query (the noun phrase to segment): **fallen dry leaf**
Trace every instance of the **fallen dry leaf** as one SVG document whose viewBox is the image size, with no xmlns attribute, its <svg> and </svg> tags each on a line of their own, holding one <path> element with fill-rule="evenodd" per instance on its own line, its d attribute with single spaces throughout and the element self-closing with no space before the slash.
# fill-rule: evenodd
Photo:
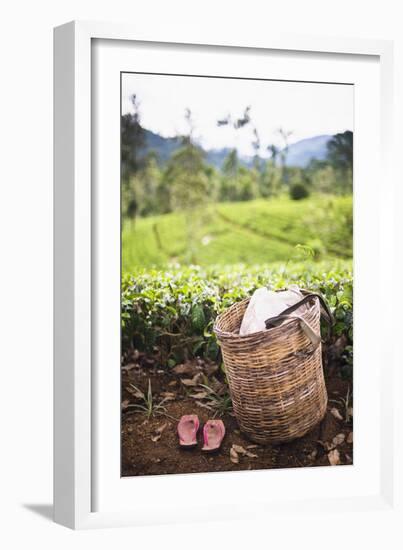
<svg viewBox="0 0 403 550">
<path fill-rule="evenodd" d="M 130 404 L 130 401 L 127 399 L 126 399 L 122 401 L 121 405 L 123 410 L 127 409 L 129 404 Z"/>
<path fill-rule="evenodd" d="M 139 369 L 140 367 L 141 366 L 136 363 L 133 363 L 129 364 L 122 366 L 122 370 L 129 372 L 131 370 L 135 369 Z"/>
<path fill-rule="evenodd" d="M 342 444 L 344 442 L 345 438 L 345 434 L 344 433 L 340 433 L 334 437 L 332 441 L 333 446 L 335 447 Z"/>
<path fill-rule="evenodd" d="M 342 355 L 345 350 L 347 343 L 348 343 L 346 335 L 343 334 L 342 336 L 337 339 L 333 345 L 329 346 L 329 352 L 333 357 L 337 359 L 338 358 Z M 338 392 L 333 392 L 336 393 Z"/>
<path fill-rule="evenodd" d="M 135 361 L 136 360 L 142 355 L 137 349 L 133 349 L 135 350 L 131 350 L 130 354 L 129 352 L 129 357 L 133 360 Z"/>
<path fill-rule="evenodd" d="M 232 449 L 234 449 L 236 453 L 238 453 L 242 455 L 245 455 L 247 451 L 241 446 L 236 444 L 234 444 L 232 445 Z"/>
<path fill-rule="evenodd" d="M 332 466 L 340 464 L 340 455 L 338 450 L 337 449 L 333 449 L 327 454 L 330 465 L 332 465 Z"/>
<path fill-rule="evenodd" d="M 352 444 L 353 442 L 353 431 L 352 431 L 350 432 L 349 432 L 348 436 L 346 441 L 348 442 L 346 443 Z"/>
<path fill-rule="evenodd" d="M 218 365 L 214 363 L 212 363 L 204 366 L 204 370 L 208 377 L 215 373 L 218 369 Z"/>
<path fill-rule="evenodd" d="M 235 458 L 236 455 L 237 464 L 239 461 L 239 455 L 246 456 L 250 458 L 256 458 L 259 456 L 247 450 L 243 447 L 239 445 L 235 444 L 233 444 L 231 448 L 230 455 L 230 456 Z"/>
<path fill-rule="evenodd" d="M 128 386 L 125 389 L 135 397 L 139 399 L 143 399 L 145 397 L 143 392 L 136 387 L 135 387 L 132 385 Z"/>
<path fill-rule="evenodd" d="M 216 378 L 216 377 L 213 376 L 210 378 L 209 385 L 213 391 L 214 390 L 217 394 L 221 395 L 223 392 L 227 391 L 227 386 Z"/>
<path fill-rule="evenodd" d="M 176 394 L 171 392 L 161 392 L 161 397 L 162 397 L 167 401 L 171 400 L 175 400 L 176 398 Z"/>
<path fill-rule="evenodd" d="M 191 398 L 198 399 L 203 399 L 207 397 L 209 397 L 208 396 L 207 392 L 197 392 L 199 393 L 191 394 L 190 396 Z"/>
<path fill-rule="evenodd" d="M 326 451 L 330 451 L 334 449 L 339 445 L 343 443 L 345 439 L 345 434 L 341 433 L 337 435 L 336 435 L 331 442 L 323 442 L 319 440 L 318 441 L 319 445 L 320 443 Z"/>
<path fill-rule="evenodd" d="M 311 460 L 315 460 L 317 456 L 317 451 L 315 448 L 308 456 L 309 459 Z"/>
<path fill-rule="evenodd" d="M 154 430 L 154 434 L 150 437 L 153 442 L 157 442 L 161 437 L 162 433 L 165 429 L 167 425 L 167 423 L 164 424 L 158 427 Z"/>
<path fill-rule="evenodd" d="M 213 411 L 213 408 L 205 403 L 204 403 L 200 401 L 196 401 L 196 404 L 201 407 L 204 408 L 205 408 L 211 411 L 212 409 Z"/>
<path fill-rule="evenodd" d="M 180 375 L 181 374 L 188 374 L 190 375 L 194 373 L 197 369 L 194 365 L 188 364 L 180 364 L 172 368 L 172 371 L 176 374 Z"/>
<path fill-rule="evenodd" d="M 250 445 L 246 445 L 248 446 L 245 448 L 250 449 L 258 448 L 258 445 L 254 444 Z"/>
<path fill-rule="evenodd" d="M 251 451 L 246 451 L 245 454 L 247 457 L 252 458 L 258 458 L 258 455 L 255 454 L 250 452 Z"/>
<path fill-rule="evenodd" d="M 231 447 L 230 452 L 230 461 L 235 464 L 238 464 L 239 462 L 239 457 L 236 451 L 233 447 Z"/>
<path fill-rule="evenodd" d="M 334 407 L 330 410 L 330 412 L 335 418 L 339 420 L 343 420 L 343 418 L 338 409 Z"/>
<path fill-rule="evenodd" d="M 201 373 L 197 373 L 192 379 L 181 379 L 181 381 L 184 385 L 189 387 L 192 386 L 197 386 L 201 376 Z"/>
</svg>

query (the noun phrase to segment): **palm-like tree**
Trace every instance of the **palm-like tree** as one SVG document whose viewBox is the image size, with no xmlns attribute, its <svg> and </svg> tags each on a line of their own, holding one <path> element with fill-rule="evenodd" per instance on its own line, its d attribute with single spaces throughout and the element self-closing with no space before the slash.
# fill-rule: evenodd
<svg viewBox="0 0 403 550">
<path fill-rule="evenodd" d="M 277 134 L 282 138 L 283 146 L 280 151 L 280 157 L 282 169 L 282 178 L 283 182 L 287 184 L 288 180 L 287 165 L 286 166 L 288 152 L 289 148 L 289 138 L 293 132 L 284 130 L 282 127 L 277 130 Z"/>
<path fill-rule="evenodd" d="M 271 159 L 273 163 L 273 165 L 276 165 L 276 161 L 279 154 L 279 149 L 276 145 L 272 144 L 267 147 L 267 149 L 271 155 Z"/>
</svg>

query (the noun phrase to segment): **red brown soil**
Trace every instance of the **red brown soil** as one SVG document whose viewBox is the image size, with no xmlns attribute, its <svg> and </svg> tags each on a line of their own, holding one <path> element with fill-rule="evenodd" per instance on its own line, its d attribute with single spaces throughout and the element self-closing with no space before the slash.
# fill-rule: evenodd
<svg viewBox="0 0 403 550">
<path fill-rule="evenodd" d="M 122 443 L 121 472 L 123 476 L 136 476 L 187 473 L 323 466 L 330 466 L 328 455 L 334 436 L 343 433 L 346 441 L 336 446 L 340 457 L 340 465 L 353 464 L 353 444 L 346 442 L 352 429 L 352 421 L 345 422 L 345 408 L 341 398 L 345 398 L 349 389 L 352 396 L 352 382 L 340 378 L 338 365 L 325 368 L 326 383 L 329 399 L 328 409 L 322 422 L 305 436 L 289 443 L 273 446 L 256 445 L 242 434 L 232 413 L 228 412 L 221 416 L 226 428 L 226 435 L 220 450 L 216 453 L 211 455 L 201 452 L 201 431 L 199 431 L 199 445 L 192 449 L 183 449 L 179 447 L 176 429 L 177 422 L 183 414 L 198 414 L 201 424 L 213 416 L 213 412 L 200 405 L 190 394 L 200 390 L 184 386 L 180 379 L 191 378 L 192 372 L 202 372 L 210 380 L 223 382 L 219 369 L 213 374 L 214 364 L 198 361 L 188 362 L 190 374 L 177 375 L 172 370 L 159 368 L 153 358 L 136 353 L 126 361 L 122 369 L 122 412 L 121 439 Z M 142 403 L 133 395 L 131 383 L 143 391 L 147 390 L 148 380 L 151 381 L 154 401 L 158 403 L 168 391 L 172 400 L 165 403 L 166 409 L 163 414 L 157 414 L 149 418 L 142 412 L 130 406 Z M 230 461 L 230 449 L 233 444 L 239 445 L 258 457 L 239 456 L 239 464 Z M 330 411 L 336 407 L 343 419 L 336 418 Z"/>
</svg>

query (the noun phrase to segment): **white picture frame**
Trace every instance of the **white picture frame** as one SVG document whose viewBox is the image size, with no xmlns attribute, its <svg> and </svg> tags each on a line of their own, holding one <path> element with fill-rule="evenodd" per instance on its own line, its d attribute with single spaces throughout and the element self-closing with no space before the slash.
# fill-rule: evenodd
<svg viewBox="0 0 403 550">
<path fill-rule="evenodd" d="M 394 191 L 391 174 L 392 96 L 392 43 L 384 41 L 282 35 L 256 36 L 253 41 L 236 36 L 217 37 L 204 30 L 200 37 L 187 36 L 185 28 L 180 34 L 156 36 L 131 26 L 105 23 L 72 22 L 55 29 L 54 51 L 55 113 L 55 228 L 55 278 L 54 487 L 55 521 L 72 528 L 83 528 L 170 522 L 195 519 L 260 517 L 286 509 L 291 513 L 309 505 L 312 513 L 342 505 L 352 510 L 392 509 L 394 500 L 393 409 L 393 370 L 396 359 L 393 347 L 381 348 L 388 336 L 386 325 L 375 326 L 369 322 L 371 311 L 364 298 L 375 278 L 380 284 L 370 307 L 391 310 L 386 290 L 391 287 L 391 272 L 382 265 L 393 265 L 394 239 L 392 218 Z M 96 179 L 107 171 L 113 180 L 117 178 L 116 158 L 120 144 L 101 140 L 108 134 L 116 136 L 116 127 L 106 117 L 94 132 L 92 116 L 102 101 L 113 100 L 115 91 L 107 86 L 109 73 L 117 70 L 117 61 L 133 64 L 133 52 L 125 59 L 122 52 L 131 45 L 141 45 L 134 58 L 144 68 L 154 56 L 147 57 L 148 48 L 160 55 L 164 48 L 187 53 L 188 64 L 197 53 L 203 65 L 203 52 L 208 49 L 210 59 L 236 54 L 249 59 L 267 55 L 313 59 L 322 56 L 322 61 L 316 64 L 327 80 L 339 82 L 345 73 L 366 92 L 359 97 L 358 112 L 362 103 L 362 116 L 356 128 L 359 140 L 358 155 L 370 154 L 371 163 L 355 162 L 354 180 L 367 179 L 369 188 L 355 188 L 355 213 L 359 239 L 355 244 L 356 276 L 362 277 L 355 299 L 360 306 L 360 318 L 356 319 L 358 376 L 363 376 L 363 364 L 368 363 L 367 383 L 359 390 L 356 426 L 358 451 L 354 466 L 300 471 L 269 471 L 121 479 L 117 464 L 116 399 L 117 379 L 107 377 L 98 357 L 116 357 L 116 285 L 111 284 L 120 275 L 119 264 L 109 260 L 120 255 L 116 215 L 111 211 L 111 233 L 102 233 L 99 221 L 116 202 L 116 186 L 110 186 L 113 195 L 98 194 Z M 226 496 L 226 506 L 214 506 L 207 499 L 213 480 Z M 354 76 L 355 67 L 346 67 L 357 56 L 372 67 Z M 112 157 L 100 167 L 95 152 L 106 145 Z M 158 484 L 170 498 L 156 505 L 151 496 Z M 114 42 L 115 53 L 104 55 L 95 49 L 103 41 Z M 366 435 L 368 418 L 379 427 L 379 433 L 370 440 Z M 100 334 L 109 334 L 110 328 L 115 335 L 99 353 Z M 199 494 L 199 506 L 190 506 L 185 499 L 194 490 Z M 382 195 L 378 197 L 376 176 L 381 168 L 384 178 Z M 375 412 L 364 406 L 369 396 L 380 403 Z M 103 98 L 94 100 L 98 83 L 103 85 Z M 165 61 L 177 66 L 184 62 L 172 55 Z M 270 495 L 258 490 L 270 478 Z M 370 249 L 365 246 L 365 229 L 373 243 Z M 111 271 L 101 279 L 96 274 L 109 266 Z M 372 278 L 364 275 L 372 261 L 374 265 Z M 379 112 L 364 117 L 379 101 Z M 374 342 L 371 351 L 365 350 L 364 341 Z M 100 78 L 96 70 L 100 59 L 103 64 Z M 241 501 L 234 501 L 234 485 Z M 261 70 L 256 58 L 253 70 Z M 301 74 L 294 79 L 312 79 Z M 115 297 L 106 304 L 104 296 Z M 109 402 L 106 391 L 114 395 Z M 99 236 L 103 239 L 100 253 Z M 135 484 L 135 495 L 130 499 Z"/>
</svg>

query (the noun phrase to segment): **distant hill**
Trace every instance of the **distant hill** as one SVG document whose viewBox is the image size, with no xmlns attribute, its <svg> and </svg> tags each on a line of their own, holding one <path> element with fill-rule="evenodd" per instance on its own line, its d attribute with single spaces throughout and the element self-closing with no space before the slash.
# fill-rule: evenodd
<svg viewBox="0 0 403 550">
<path fill-rule="evenodd" d="M 312 159 L 321 161 L 326 159 L 327 155 L 327 145 L 332 137 L 331 135 L 320 135 L 314 137 L 301 140 L 289 146 L 287 158 L 287 164 L 290 166 L 300 167 L 302 168 L 307 166 Z"/>
<path fill-rule="evenodd" d="M 231 151 L 231 148 L 224 148 L 220 149 L 214 149 L 206 151 L 206 162 L 214 166 L 219 169 L 221 169 L 226 158 Z M 240 158 L 241 163 L 247 165 L 248 160 Z"/>
<path fill-rule="evenodd" d="M 149 152 L 154 151 L 157 155 L 158 159 L 161 164 L 165 164 L 176 150 L 180 148 L 181 144 L 181 140 L 177 137 L 167 138 L 160 136 L 160 135 L 146 129 L 145 130 L 145 145 L 142 151 L 144 155 L 148 154 Z"/>
<path fill-rule="evenodd" d="M 312 159 L 321 160 L 325 160 L 327 153 L 327 144 L 332 137 L 331 135 L 321 135 L 304 139 L 290 145 L 287 157 L 287 165 L 303 168 L 307 166 Z M 152 151 L 156 152 L 159 163 L 162 165 L 166 163 L 174 152 L 180 148 L 182 140 L 178 137 L 165 138 L 149 130 L 145 130 L 145 145 L 142 152 L 145 155 Z M 230 151 L 230 147 L 229 148 L 215 149 L 205 151 L 206 155 L 206 162 L 221 170 L 224 161 Z M 252 165 L 252 157 L 239 157 L 242 164 L 249 167 Z"/>
</svg>

